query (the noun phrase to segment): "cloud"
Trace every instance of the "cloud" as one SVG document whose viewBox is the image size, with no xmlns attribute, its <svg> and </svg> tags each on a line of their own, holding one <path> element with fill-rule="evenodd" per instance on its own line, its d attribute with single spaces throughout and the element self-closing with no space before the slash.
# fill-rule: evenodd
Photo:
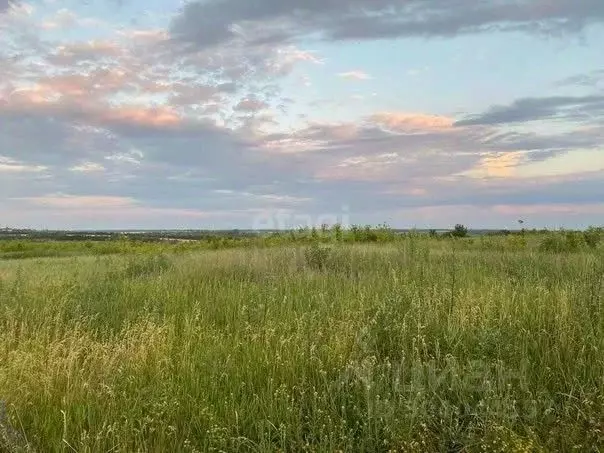
<svg viewBox="0 0 604 453">
<path fill-rule="evenodd" d="M 581 0 L 571 8 L 559 1 L 477 2 L 459 0 L 453 8 L 442 0 L 344 0 L 304 2 L 261 0 L 252 4 L 238 0 L 205 1 L 203 9 L 187 3 L 167 30 L 158 29 L 158 20 L 139 21 L 135 28 L 95 29 L 93 40 L 73 41 L 78 34 L 61 35 L 58 29 L 40 29 L 40 21 L 82 25 L 80 11 L 47 14 L 47 9 L 33 12 L 23 5 L 7 14 L 11 27 L 1 29 L 4 48 L 0 50 L 0 212 L 10 222 L 48 222 L 64 226 L 89 225 L 93 227 L 134 225 L 202 227 L 212 225 L 251 225 L 258 212 L 282 210 L 317 215 L 350 205 L 354 220 L 379 223 L 400 210 L 410 215 L 449 219 L 473 209 L 486 215 L 493 215 L 493 206 L 543 206 L 555 203 L 582 206 L 595 203 L 604 189 L 599 157 L 601 150 L 601 94 L 524 99 L 463 117 L 403 110 L 407 107 L 367 96 L 359 111 L 347 110 L 342 117 L 324 105 L 307 112 L 307 103 L 284 97 L 297 79 L 305 83 L 306 66 L 324 64 L 320 54 L 301 47 L 299 37 L 333 40 L 413 36 L 433 37 L 501 30 L 576 31 L 601 19 L 599 2 L 588 15 Z M 340 74 L 356 81 L 370 77 L 359 70 Z M 319 78 L 305 97 L 325 88 Z"/>
<path fill-rule="evenodd" d="M 432 204 L 515 202 L 527 193 L 526 182 L 520 189 L 509 186 L 498 188 L 493 181 L 514 179 L 520 163 L 535 161 L 538 154 L 558 155 L 572 148 L 589 147 L 601 142 L 601 130 L 595 127 L 554 135 L 500 129 L 497 124 L 481 124 L 453 128 L 454 119 L 446 116 L 393 111 L 373 113 L 358 121 L 334 123 L 313 122 L 293 130 L 264 133 L 218 122 L 211 116 L 184 109 L 190 100 L 200 103 L 241 91 L 221 81 L 172 80 L 161 72 L 146 80 L 129 57 L 125 57 L 123 67 L 93 70 L 101 82 L 97 85 L 76 75 L 40 76 L 35 85 L 25 85 L 0 108 L 0 144 L 3 150 L 19 150 L 8 158 L 22 160 L 22 165 L 47 167 L 53 178 L 24 187 L 13 184 L 8 193 L 31 191 L 30 198 L 38 208 L 78 205 L 79 197 L 113 197 L 137 200 L 141 218 L 154 218 L 149 210 L 192 210 L 191 219 L 201 213 L 241 211 L 241 207 L 256 208 L 301 205 L 310 212 L 333 209 L 333 204 L 353 202 L 357 215 L 369 215 L 373 209 Z M 164 96 L 173 89 L 183 101 L 150 104 L 141 99 L 115 102 L 111 92 L 136 93 L 138 89 L 151 96 Z M 262 93 L 252 96 L 230 96 L 230 104 L 236 111 L 238 102 L 254 101 L 238 113 L 253 113 L 269 104 Z M 463 173 L 484 164 L 490 169 L 481 179 Z M 250 222 L 255 213 L 238 213 L 238 222 Z M 548 197 L 569 200 L 569 193 L 552 191 Z M 574 192 L 572 201 L 586 202 L 586 195 Z M 79 194 L 84 186 L 90 195 L 38 195 L 63 193 Z M 546 190 L 528 199 L 543 202 Z M 85 94 L 77 90 L 80 83 L 88 83 Z M 102 177 L 90 178 L 91 172 L 98 170 Z M 477 191 L 477 183 L 489 185 Z M 162 183 L 169 179 L 169 187 Z"/>
<path fill-rule="evenodd" d="M 90 63 L 105 61 L 108 59 L 124 57 L 127 56 L 128 48 L 119 44 L 118 42 L 109 40 L 92 40 L 83 42 L 74 42 L 63 44 L 54 49 L 47 57 L 49 63 L 69 67 Z"/>
<path fill-rule="evenodd" d="M 461 174 L 478 178 L 508 178 L 513 177 L 518 166 L 526 160 L 526 154 L 521 152 L 502 152 L 484 156 L 474 167 L 467 171 Z"/>
<path fill-rule="evenodd" d="M 142 106 L 126 106 L 99 112 L 95 116 L 93 111 L 89 121 L 93 123 L 105 124 L 118 123 L 123 126 L 127 127 L 127 125 L 157 128 L 168 128 L 178 126 L 182 123 L 182 119 L 178 113 L 172 108 L 167 106 L 152 107 Z"/>
<path fill-rule="evenodd" d="M 6 11 L 10 7 L 11 3 L 9 0 L 0 0 L 0 13 L 2 13 Z"/>
<path fill-rule="evenodd" d="M 362 155 L 343 159 L 334 165 L 321 169 L 317 172 L 316 177 L 323 180 L 340 180 L 345 181 L 349 180 L 360 181 L 375 181 L 386 180 L 394 168 L 398 167 L 397 164 L 403 161 L 399 154 L 394 152 L 384 153 L 373 156 L 366 156 Z"/>
<path fill-rule="evenodd" d="M 19 16 L 21 17 L 26 16 L 30 16 L 35 10 L 34 6 L 28 3 L 23 2 L 19 0 L 0 0 L 0 13 L 4 13 L 8 12 L 14 16 Z"/>
<path fill-rule="evenodd" d="M 107 169 L 102 165 L 97 163 L 91 162 L 86 162 L 70 167 L 70 171 L 74 172 L 85 173 L 94 173 L 103 172 Z"/>
<path fill-rule="evenodd" d="M 515 172 L 515 176 L 526 178 L 536 178 L 546 176 L 579 175 L 584 174 L 598 174 L 604 172 L 604 149 L 600 144 L 592 149 L 574 150 L 569 150 L 566 152 L 557 154 L 543 160 L 528 162 L 523 165 L 518 166 Z"/>
<path fill-rule="evenodd" d="M 175 39 L 193 44 L 199 48 L 206 48 L 232 41 L 243 40 L 252 45 L 263 42 L 287 42 L 302 36 L 318 35 L 324 39 L 337 40 L 379 39 L 415 36 L 424 37 L 443 37 L 497 30 L 552 33 L 580 31 L 589 25 L 604 22 L 604 4 L 599 0 L 578 0 L 572 3 L 565 0 L 532 0 L 485 2 L 478 2 L 471 0 L 459 0 L 452 6 L 449 0 L 349 0 L 301 2 L 297 0 L 259 0 L 252 3 L 245 0 L 210 0 L 187 2 L 172 24 L 171 33 Z"/>
<path fill-rule="evenodd" d="M 78 22 L 78 17 L 74 12 L 64 8 L 62 8 L 56 12 L 53 16 L 42 22 L 41 27 L 45 29 L 59 29 L 57 28 L 65 29 L 74 27 Z"/>
<path fill-rule="evenodd" d="M 141 161 L 144 157 L 144 155 L 141 151 L 136 149 L 132 149 L 131 151 L 118 153 L 105 156 L 105 160 L 121 163 L 136 165 L 140 165 Z"/>
<path fill-rule="evenodd" d="M 604 82 L 604 69 L 600 70 L 595 70 L 588 73 L 575 75 L 564 79 L 557 82 L 556 86 L 577 86 L 590 88 L 594 88 L 603 84 Z"/>
<path fill-rule="evenodd" d="M 396 128 L 384 127 L 375 121 L 375 116 L 371 116 L 358 123 L 324 124 L 316 123 L 289 134 L 273 134 L 262 140 L 263 150 L 273 156 L 273 160 L 290 161 L 289 166 L 305 172 L 323 183 L 330 180 L 347 181 L 374 181 L 385 185 L 394 181 L 414 178 L 446 176 L 456 170 L 462 171 L 478 159 L 478 154 L 489 147 L 482 142 L 486 132 L 481 130 L 467 131 L 457 128 L 445 130 L 435 126 L 433 121 L 426 122 L 422 116 L 400 114 L 404 122 L 395 122 Z M 380 120 L 398 118 L 395 113 Z"/>
<path fill-rule="evenodd" d="M 263 100 L 257 99 L 253 97 L 249 97 L 241 100 L 234 106 L 234 110 L 240 112 L 248 113 L 252 113 L 260 111 L 268 108 L 269 104 Z"/>
<path fill-rule="evenodd" d="M 28 165 L 22 162 L 6 157 L 0 156 L 0 173 L 38 173 L 46 171 L 48 168 L 44 166 L 40 165 Z"/>
<path fill-rule="evenodd" d="M 288 205 L 306 203 L 312 201 L 312 198 L 302 197 L 298 197 L 280 194 L 254 193 L 243 191 L 236 191 L 228 189 L 217 189 L 212 192 L 227 198 L 243 200 L 247 203 L 252 202 L 259 202 L 265 205 L 267 203 L 275 205 L 283 204 Z"/>
<path fill-rule="evenodd" d="M 371 76 L 369 75 L 365 72 L 357 70 L 352 71 L 340 73 L 339 72 L 338 76 L 345 79 L 362 81 L 371 79 Z"/>
<path fill-rule="evenodd" d="M 604 95 L 592 94 L 585 96 L 556 96 L 541 98 L 526 98 L 517 100 L 506 106 L 494 106 L 482 114 L 474 115 L 456 122 L 455 126 L 495 125 L 544 120 L 558 120 L 585 121 L 604 114 Z"/>
<path fill-rule="evenodd" d="M 83 208 L 127 208 L 137 205 L 136 200 L 127 197 L 105 196 L 83 196 L 63 194 L 52 194 L 36 197 L 28 197 L 22 198 L 19 200 L 38 206 L 48 208 L 71 209 L 77 210 Z"/>
<path fill-rule="evenodd" d="M 550 176 L 558 176 L 581 175 L 604 172 L 604 149 L 596 147 L 595 148 L 578 150 L 570 149 L 560 153 L 532 152 L 525 151 L 490 153 L 484 155 L 474 167 L 461 174 L 469 177 L 486 179 L 497 178 L 515 179 L 540 178 Z"/>
<path fill-rule="evenodd" d="M 398 224 L 405 224 L 418 228 L 432 228 L 436 225 L 441 225 L 451 228 L 458 218 L 463 224 L 485 228 L 500 229 L 504 228 L 513 229 L 518 228 L 517 220 L 522 216 L 525 221 L 525 226 L 529 228 L 555 228 L 562 227 L 569 228 L 586 227 L 601 222 L 604 204 L 597 204 L 572 207 L 568 205 L 542 204 L 532 206 L 522 205 L 500 205 L 478 206 L 471 204 L 450 205 L 404 208 L 396 210 L 392 217 L 392 221 Z M 448 224 L 442 224 L 442 218 L 448 218 L 453 220 Z M 379 219 L 380 213 L 373 217 Z"/>
<path fill-rule="evenodd" d="M 564 215 L 578 215 L 593 214 L 604 215 L 604 203 L 589 203 L 584 205 L 560 204 L 546 204 L 524 205 L 497 205 L 493 207 L 493 212 L 509 215 L 521 215 L 525 216 L 530 215 L 551 214 Z"/>
<path fill-rule="evenodd" d="M 391 112 L 371 115 L 357 122 L 333 124 L 315 123 L 289 134 L 272 134 L 264 138 L 262 151 L 271 155 L 272 162 L 281 162 L 281 167 L 286 168 L 292 181 L 306 181 L 297 188 L 293 184 L 285 184 L 286 190 L 298 190 L 300 194 L 313 193 L 315 200 L 328 200 L 333 205 L 354 201 L 356 210 L 363 206 L 365 216 L 382 206 L 386 209 L 399 205 L 474 203 L 478 205 L 500 203 L 505 200 L 515 203 L 526 203 L 556 200 L 572 200 L 578 204 L 594 201 L 593 193 L 604 190 L 603 170 L 596 163 L 602 157 L 601 138 L 603 132 L 601 128 L 586 129 L 580 128 L 557 134 L 518 131 L 491 126 L 452 127 L 453 118 L 417 113 Z M 589 186 L 570 190 L 567 185 L 584 177 L 590 179 Z M 535 187 L 536 181 L 542 183 L 538 191 Z"/>
<path fill-rule="evenodd" d="M 396 132 L 433 131 L 450 129 L 454 123 L 454 119 L 442 116 L 421 114 L 393 112 L 381 112 L 371 116 L 369 120 L 377 125 Z"/>
<path fill-rule="evenodd" d="M 86 161 L 97 162 L 106 158 L 115 164 L 140 159 L 130 154 L 132 148 L 142 149 L 150 162 L 168 162 L 173 165 L 207 164 L 226 168 L 230 159 L 244 162 L 237 153 L 244 153 L 243 138 L 237 137 L 227 128 L 215 126 L 218 119 L 229 120 L 228 113 L 240 86 L 244 87 L 250 81 L 244 76 L 214 78 L 213 71 L 228 69 L 231 63 L 236 64 L 235 58 L 215 63 L 207 71 L 203 64 L 193 69 L 184 61 L 158 53 L 151 56 L 151 50 L 155 45 L 147 42 L 128 44 L 117 41 L 67 42 L 46 54 L 44 70 L 32 74 L 28 67 L 19 68 L 10 74 L 9 85 L 0 87 L 0 93 L 6 93 L 0 104 L 0 149 L 8 151 L 9 157 L 72 168 Z M 261 87 L 262 99 L 248 98 L 235 107 L 247 113 L 267 106 L 273 93 Z M 294 53 L 293 60 L 307 58 L 306 54 L 289 49 L 280 56 L 287 59 Z M 210 105 L 218 105 L 217 111 L 209 111 Z M 173 71 L 183 73 L 176 78 Z M 224 158 L 215 150 L 222 150 Z"/>
<path fill-rule="evenodd" d="M 117 30 L 117 34 L 126 38 L 139 44 L 156 44 L 164 42 L 169 38 L 167 31 L 163 29 L 129 29 L 125 30 Z"/>
<path fill-rule="evenodd" d="M 206 228 L 213 219 L 239 219 L 254 215 L 252 211 L 206 210 L 187 208 L 158 207 L 127 197 L 100 195 L 68 195 L 58 193 L 32 197 L 24 197 L 0 200 L 0 212 L 3 216 L 3 220 L 35 228 L 64 229 L 66 224 L 71 228 L 96 229 L 110 228 L 115 229 L 133 228 L 144 229 L 152 225 L 162 225 L 166 228 L 172 228 L 176 225 L 199 226 L 200 220 Z"/>
</svg>

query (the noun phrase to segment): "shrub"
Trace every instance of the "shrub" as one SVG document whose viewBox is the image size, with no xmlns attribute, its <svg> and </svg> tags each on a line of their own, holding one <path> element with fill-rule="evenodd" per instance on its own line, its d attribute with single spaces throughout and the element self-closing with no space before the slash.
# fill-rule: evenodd
<svg viewBox="0 0 604 453">
<path fill-rule="evenodd" d="M 497 238 L 493 235 L 488 235 L 480 237 L 480 250 L 484 250 L 494 252 L 505 252 L 505 242 Z"/>
<path fill-rule="evenodd" d="M 582 243 L 582 238 L 578 233 L 570 231 L 569 231 L 565 233 L 566 250 L 573 251 L 579 249 Z"/>
<path fill-rule="evenodd" d="M 593 227 L 589 227 L 583 234 L 583 238 L 586 245 L 591 248 L 594 249 L 597 247 L 602 238 L 602 229 Z"/>
<path fill-rule="evenodd" d="M 525 236 L 521 235 L 511 235 L 506 237 L 507 246 L 511 249 L 514 250 L 522 250 L 526 248 L 527 246 L 527 240 Z"/>
<path fill-rule="evenodd" d="M 377 233 L 375 230 L 374 231 L 370 225 L 366 225 L 364 229 L 364 240 L 368 242 L 377 242 L 379 238 Z"/>
<path fill-rule="evenodd" d="M 341 224 L 338 223 L 333 226 L 333 229 L 335 236 L 336 241 L 341 241 L 343 237 Z"/>
<path fill-rule="evenodd" d="M 460 238 L 467 237 L 468 233 L 468 228 L 461 224 L 456 224 L 458 225 L 455 225 L 454 229 L 451 234 L 454 237 Z"/>
<path fill-rule="evenodd" d="M 331 249 L 327 247 L 319 245 L 318 243 L 315 243 L 305 250 L 305 259 L 308 266 L 314 269 L 319 270 L 323 270 L 326 268 L 328 260 L 330 256 Z"/>
<path fill-rule="evenodd" d="M 167 270 L 171 267 L 171 262 L 165 255 L 161 254 L 142 258 L 143 257 L 138 257 L 130 259 L 124 271 L 126 276 L 130 278 L 134 278 L 160 274 Z"/>
<path fill-rule="evenodd" d="M 542 239 L 539 245 L 539 250 L 547 252 L 560 252 L 564 250 L 564 246 L 562 242 L 559 237 L 554 235 L 550 235 Z"/>
<path fill-rule="evenodd" d="M 539 249 L 543 251 L 559 253 L 564 252 L 570 252 L 579 250 L 584 242 L 583 243 L 582 237 L 578 233 L 569 231 L 569 232 L 554 233 L 547 236 L 543 239 L 539 245 Z"/>
</svg>

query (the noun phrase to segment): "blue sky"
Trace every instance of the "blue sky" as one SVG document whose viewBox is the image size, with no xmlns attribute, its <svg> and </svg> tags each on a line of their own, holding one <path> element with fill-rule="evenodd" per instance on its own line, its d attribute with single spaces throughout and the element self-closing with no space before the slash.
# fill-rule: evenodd
<svg viewBox="0 0 604 453">
<path fill-rule="evenodd" d="M 476 228 L 512 228 L 519 218 L 534 227 L 581 227 L 604 224 L 604 53 L 604 4 L 599 0 L 501 0 L 489 2 L 430 0 L 339 0 L 325 1 L 271 0 L 199 0 L 176 4 L 170 1 L 0 0 L 0 225 L 42 228 L 222 228 L 287 227 L 333 220 L 360 224 L 385 222 L 398 227 L 442 228 L 461 222 Z"/>
</svg>

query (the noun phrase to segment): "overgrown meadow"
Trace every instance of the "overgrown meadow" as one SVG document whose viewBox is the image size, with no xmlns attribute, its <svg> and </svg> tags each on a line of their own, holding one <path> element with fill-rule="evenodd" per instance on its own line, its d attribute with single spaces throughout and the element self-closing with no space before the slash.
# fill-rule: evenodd
<svg viewBox="0 0 604 453">
<path fill-rule="evenodd" d="M 263 238 L 223 239 L 176 243 L 121 241 L 94 242 L 0 241 L 0 452 L 296 452 L 305 451 L 328 452 L 534 452 L 573 451 L 596 452 L 604 450 L 604 245 L 601 230 L 460 238 L 411 234 L 395 236 L 384 231 L 290 233 Z"/>
</svg>

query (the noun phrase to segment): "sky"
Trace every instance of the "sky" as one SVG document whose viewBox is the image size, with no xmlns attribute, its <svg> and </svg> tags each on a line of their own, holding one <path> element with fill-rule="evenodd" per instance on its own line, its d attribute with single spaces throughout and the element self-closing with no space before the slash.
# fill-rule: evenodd
<svg viewBox="0 0 604 453">
<path fill-rule="evenodd" d="M 388 225 L 400 228 L 447 228 L 459 222 L 473 228 L 517 228 L 521 219 L 528 228 L 582 228 L 604 222 L 604 1 L 596 0 L 195 0 L 0 0 L 0 226 L 54 229 L 176 229 L 287 228 L 328 223 Z"/>
</svg>

